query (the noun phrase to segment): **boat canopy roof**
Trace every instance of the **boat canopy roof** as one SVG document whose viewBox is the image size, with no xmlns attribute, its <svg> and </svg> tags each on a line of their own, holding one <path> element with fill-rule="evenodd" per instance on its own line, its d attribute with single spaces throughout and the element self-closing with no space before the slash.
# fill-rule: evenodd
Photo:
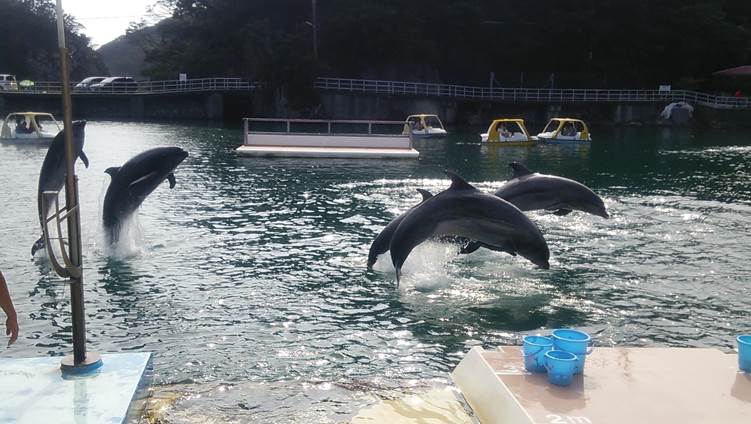
<svg viewBox="0 0 751 424">
<path fill-rule="evenodd" d="M 548 134 L 545 138 L 558 139 L 559 136 L 568 137 L 567 139 L 574 139 L 590 141 L 591 140 L 589 130 L 585 122 L 580 119 L 555 117 L 549 121 L 540 134 Z"/>
<path fill-rule="evenodd" d="M 409 125 L 414 125 L 418 124 L 424 128 L 428 127 L 444 129 L 444 127 L 441 121 L 437 115 L 431 114 L 417 114 L 413 115 L 410 115 L 406 118 L 405 123 L 405 130 L 406 132 Z"/>
<path fill-rule="evenodd" d="M 583 120 L 574 118 L 567 118 L 555 117 L 550 120 L 550 122 L 557 121 L 561 123 L 561 124 L 568 123 L 576 123 L 580 124 L 585 128 L 587 127 L 586 123 Z"/>
<path fill-rule="evenodd" d="M 13 112 L 8 114 L 5 119 L 7 121 L 14 117 L 18 117 L 21 116 L 30 120 L 30 119 L 34 118 L 38 116 L 47 117 L 53 120 L 55 120 L 54 116 L 50 113 L 44 112 L 32 112 Z"/>
<path fill-rule="evenodd" d="M 521 134 L 526 138 L 526 142 L 533 142 L 525 125 L 524 119 L 520 118 L 500 118 L 492 121 L 487 132 L 487 141 L 494 142 L 501 141 L 505 141 L 506 138 L 514 136 L 514 134 Z M 520 142 L 523 140 L 514 140 L 514 142 Z"/>
<path fill-rule="evenodd" d="M 492 125 L 494 125 L 500 123 L 511 122 L 519 124 L 522 126 L 524 125 L 524 119 L 518 118 L 502 118 L 493 120 Z"/>
</svg>

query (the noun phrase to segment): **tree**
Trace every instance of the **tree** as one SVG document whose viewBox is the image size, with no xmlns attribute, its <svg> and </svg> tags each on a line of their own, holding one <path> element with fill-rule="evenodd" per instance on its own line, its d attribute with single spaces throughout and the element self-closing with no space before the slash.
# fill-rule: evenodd
<svg viewBox="0 0 751 424">
<path fill-rule="evenodd" d="M 0 37 L 3 41 L 0 45 L 0 72 L 15 73 L 19 79 L 56 80 L 60 78 L 58 45 L 55 9 L 53 2 L 36 0 L 0 0 Z M 89 38 L 81 33 L 81 27 L 71 16 L 66 16 L 64 22 L 67 46 L 71 55 L 71 77 L 75 80 L 94 74 L 106 74 L 106 67 L 91 46 Z"/>
</svg>

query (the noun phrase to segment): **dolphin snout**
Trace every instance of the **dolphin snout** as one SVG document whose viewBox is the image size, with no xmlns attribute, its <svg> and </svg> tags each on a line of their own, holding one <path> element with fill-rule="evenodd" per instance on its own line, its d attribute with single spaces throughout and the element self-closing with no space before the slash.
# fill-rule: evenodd
<svg viewBox="0 0 751 424">
<path fill-rule="evenodd" d="M 541 268 L 546 269 L 550 269 L 549 256 L 550 255 L 530 255 L 528 256 L 524 256 L 531 262 Z"/>
<path fill-rule="evenodd" d="M 605 219 L 609 219 L 610 217 L 604 205 L 601 206 L 596 208 L 592 213 L 597 216 L 601 217 Z"/>
</svg>

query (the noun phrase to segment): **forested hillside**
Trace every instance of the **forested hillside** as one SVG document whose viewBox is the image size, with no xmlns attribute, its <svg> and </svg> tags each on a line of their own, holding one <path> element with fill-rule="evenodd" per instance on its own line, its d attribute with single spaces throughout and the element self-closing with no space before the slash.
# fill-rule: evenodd
<svg viewBox="0 0 751 424">
<path fill-rule="evenodd" d="M 35 0 L 0 0 L 0 73 L 14 73 L 18 79 L 47 80 L 59 80 L 60 76 L 56 20 L 54 2 Z M 71 55 L 71 78 L 75 80 L 91 75 L 106 74 L 107 69 L 90 44 L 89 38 L 81 33 L 82 28 L 71 17 L 66 17 L 66 42 Z"/>
<path fill-rule="evenodd" d="M 742 64 L 751 60 L 751 0 L 524 0 L 409 0 L 317 0 L 319 60 L 314 61 L 311 0 L 172 0 L 175 19 L 161 30 L 165 41 L 147 54 L 153 76 L 174 75 L 180 70 L 195 75 L 231 75 L 262 79 L 297 79 L 308 73 L 355 77 L 392 78 L 414 80 L 486 82 L 491 71 L 501 75 L 525 72 L 531 75 L 556 73 L 560 82 L 592 85 L 651 86 L 661 82 L 704 77 L 719 69 Z"/>
</svg>

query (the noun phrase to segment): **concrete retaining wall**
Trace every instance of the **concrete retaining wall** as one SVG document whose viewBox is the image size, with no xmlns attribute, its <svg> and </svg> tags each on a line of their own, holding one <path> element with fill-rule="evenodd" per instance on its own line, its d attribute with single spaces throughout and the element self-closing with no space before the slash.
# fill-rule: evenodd
<svg viewBox="0 0 751 424">
<path fill-rule="evenodd" d="M 450 99 L 320 92 L 320 103 L 313 114 L 287 110 L 284 104 L 274 104 L 251 94 L 188 93 L 157 95 L 113 96 L 73 96 L 74 118 L 79 119 L 184 119 L 198 120 L 221 119 L 235 122 L 243 117 L 286 117 L 340 119 L 401 120 L 410 114 L 423 113 L 438 114 L 447 125 L 470 125 L 483 126 L 496 117 L 522 117 L 535 127 L 542 125 L 554 116 L 580 117 L 592 125 L 673 125 L 659 120 L 659 114 L 667 103 L 559 103 L 549 104 L 527 103 L 507 103 Z M 51 112 L 61 117 L 61 103 L 59 95 L 28 95 L 0 92 L 0 114 L 26 110 Z M 687 125 L 719 127 L 728 126 L 751 126 L 751 111 L 735 110 L 720 110 L 696 107 L 694 118 Z"/>
</svg>

